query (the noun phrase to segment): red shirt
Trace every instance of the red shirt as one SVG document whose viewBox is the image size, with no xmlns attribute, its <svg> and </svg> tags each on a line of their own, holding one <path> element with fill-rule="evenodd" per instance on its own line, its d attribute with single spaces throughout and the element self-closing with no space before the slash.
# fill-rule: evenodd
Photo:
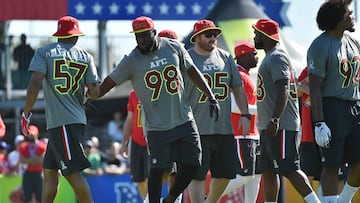
<svg viewBox="0 0 360 203">
<path fill-rule="evenodd" d="M 312 125 L 311 120 L 311 110 L 310 106 L 305 102 L 309 99 L 310 96 L 308 94 L 304 93 L 302 95 L 302 100 L 301 104 L 302 106 L 301 115 L 302 131 L 301 142 L 314 142 L 314 138 Z M 298 82 L 300 82 L 307 78 L 308 76 L 308 69 L 306 66 L 300 74 L 298 78 Z"/>
<path fill-rule="evenodd" d="M 10 164 L 8 158 L 5 154 L 0 154 L 0 174 L 9 175 L 11 173 L 11 169 Z"/>
<path fill-rule="evenodd" d="M 147 143 L 144 137 L 144 134 L 142 126 L 141 113 L 141 105 L 139 100 L 134 90 L 133 89 L 130 93 L 128 101 L 127 109 L 129 112 L 133 112 L 132 135 L 131 133 L 132 139 L 133 140 L 138 144 L 142 146 L 146 146 L 148 144 Z"/>
<path fill-rule="evenodd" d="M 25 158 L 29 158 L 33 156 L 44 156 L 46 149 L 46 145 L 45 143 L 41 141 L 37 141 L 35 145 L 30 145 L 30 143 L 29 142 L 25 142 L 20 145 L 20 149 L 19 150 L 20 156 Z M 28 164 L 26 171 L 33 172 L 42 172 L 42 163 L 38 163 L 40 164 Z"/>
<path fill-rule="evenodd" d="M 1 114 L 0 116 L 0 138 L 1 138 L 5 135 L 6 129 L 6 127 L 2 119 Z"/>
<path fill-rule="evenodd" d="M 246 94 L 248 98 L 248 103 L 252 105 L 256 105 L 256 88 L 254 83 L 252 80 L 250 75 L 248 71 L 240 66 L 238 66 L 238 68 L 243 84 Z M 233 128 L 234 135 L 242 135 L 242 127 L 239 131 L 238 129 L 238 122 L 241 116 L 240 114 L 235 113 L 231 113 L 232 124 Z M 251 123 L 250 130 L 248 134 L 248 136 L 253 136 L 251 137 L 259 136 L 259 133 L 256 124 L 256 115 L 252 115 L 251 118 Z"/>
</svg>

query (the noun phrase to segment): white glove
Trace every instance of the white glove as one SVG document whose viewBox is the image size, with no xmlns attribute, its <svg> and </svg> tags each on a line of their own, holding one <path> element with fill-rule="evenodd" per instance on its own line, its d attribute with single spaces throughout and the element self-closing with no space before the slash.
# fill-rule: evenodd
<svg viewBox="0 0 360 203">
<path fill-rule="evenodd" d="M 319 122 L 315 123 L 315 139 L 317 144 L 321 147 L 329 147 L 329 143 L 331 139 L 331 132 L 329 128 L 328 127 L 325 122 Z"/>
</svg>

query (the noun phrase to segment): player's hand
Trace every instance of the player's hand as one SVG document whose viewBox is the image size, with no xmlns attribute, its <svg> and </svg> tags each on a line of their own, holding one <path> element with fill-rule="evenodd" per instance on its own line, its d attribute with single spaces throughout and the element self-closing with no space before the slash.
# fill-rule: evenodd
<svg viewBox="0 0 360 203">
<path fill-rule="evenodd" d="M 329 143 L 331 139 L 331 132 L 329 128 L 328 127 L 325 122 L 316 122 L 315 125 L 315 139 L 317 144 L 321 147 L 329 147 Z"/>
<path fill-rule="evenodd" d="M 21 127 L 20 125 L 22 133 L 26 136 L 29 136 L 29 132 L 28 130 L 30 122 L 30 119 L 32 115 L 31 111 L 27 117 L 26 117 L 24 112 L 22 112 L 21 121 Z"/>
<path fill-rule="evenodd" d="M 125 158 L 126 158 L 130 157 L 128 155 L 128 144 L 123 143 L 121 146 L 120 151 L 120 155 Z"/>
<path fill-rule="evenodd" d="M 215 121 L 217 121 L 219 116 L 220 116 L 220 106 L 217 100 L 215 99 L 210 99 L 209 101 L 210 105 L 209 104 L 210 115 L 211 119 L 214 115 L 215 113 Z"/>
<path fill-rule="evenodd" d="M 274 137 L 276 136 L 279 129 L 279 123 L 274 123 L 270 121 L 268 124 L 265 132 L 267 136 Z"/>
</svg>

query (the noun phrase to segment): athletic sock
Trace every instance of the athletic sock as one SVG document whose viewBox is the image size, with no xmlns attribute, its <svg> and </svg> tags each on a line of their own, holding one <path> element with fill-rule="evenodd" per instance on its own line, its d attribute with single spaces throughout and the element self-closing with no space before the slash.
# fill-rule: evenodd
<svg viewBox="0 0 360 203">
<path fill-rule="evenodd" d="M 336 195 L 332 195 L 334 196 L 323 196 L 323 203 L 337 203 L 337 200 L 338 196 Z"/>
<path fill-rule="evenodd" d="M 360 188 L 358 187 L 351 186 L 346 182 L 341 193 L 340 194 L 338 198 L 338 202 L 345 203 L 350 203 L 354 195 L 357 191 Z"/>
<path fill-rule="evenodd" d="M 262 175 L 257 174 L 248 181 L 244 186 L 245 203 L 252 203 L 256 202 L 259 191 L 261 176 Z"/>
<path fill-rule="evenodd" d="M 316 195 L 315 192 L 312 192 L 310 193 L 304 197 L 304 200 L 308 203 L 321 203 L 319 199 Z"/>
<path fill-rule="evenodd" d="M 182 203 L 182 201 L 183 193 L 180 193 L 180 194 L 176 199 L 174 202 L 175 203 Z"/>
<path fill-rule="evenodd" d="M 149 203 L 149 194 L 147 193 L 143 202 L 144 203 Z"/>
</svg>

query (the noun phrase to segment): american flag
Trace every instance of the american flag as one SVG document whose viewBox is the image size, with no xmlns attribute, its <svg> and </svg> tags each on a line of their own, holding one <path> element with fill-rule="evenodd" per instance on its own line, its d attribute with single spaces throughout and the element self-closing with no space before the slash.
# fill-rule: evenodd
<svg viewBox="0 0 360 203">
<path fill-rule="evenodd" d="M 70 15 L 83 20 L 131 20 L 141 15 L 145 15 L 157 20 L 194 20 L 203 18 L 213 8 L 215 4 L 230 1 L 228 0 L 0 0 L 0 21 L 17 19 L 28 20 L 34 19 L 45 20 L 55 20 L 64 15 Z M 271 18 L 277 21 L 282 26 L 291 24 L 287 21 L 286 13 L 289 3 L 282 2 L 285 0 L 237 0 L 240 1 L 253 1 Z M 220 12 L 227 12 L 225 11 L 217 11 Z"/>
</svg>

